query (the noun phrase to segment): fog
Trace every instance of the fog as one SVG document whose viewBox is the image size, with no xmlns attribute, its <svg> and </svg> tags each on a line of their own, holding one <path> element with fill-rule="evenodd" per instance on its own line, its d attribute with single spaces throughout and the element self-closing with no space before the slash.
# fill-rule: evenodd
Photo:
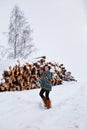
<svg viewBox="0 0 87 130">
<path fill-rule="evenodd" d="M 10 14 L 15 4 L 19 6 L 22 11 L 23 11 L 25 16 L 29 22 L 30 25 L 33 30 L 33 37 L 34 41 L 33 41 L 37 49 L 37 50 L 33 55 L 33 57 L 37 57 L 42 55 L 46 55 L 48 60 L 60 62 L 58 63 L 64 63 L 64 65 L 67 69 L 71 71 L 74 76 L 79 80 L 80 79 L 86 79 L 87 75 L 87 67 L 86 69 L 87 63 L 86 57 L 87 55 L 87 8 L 87 4 L 86 0 L 36 0 L 6 0 L 0 1 L 0 45 L 8 46 L 7 45 L 7 40 L 8 36 L 7 36 L 9 21 Z"/>
</svg>

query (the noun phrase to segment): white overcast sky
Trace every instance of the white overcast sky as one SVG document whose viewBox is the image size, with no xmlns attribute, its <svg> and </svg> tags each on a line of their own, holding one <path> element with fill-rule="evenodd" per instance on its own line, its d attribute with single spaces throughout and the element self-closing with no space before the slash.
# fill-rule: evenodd
<svg viewBox="0 0 87 130">
<path fill-rule="evenodd" d="M 46 55 L 49 60 L 57 61 L 60 63 L 64 63 L 64 64 L 68 69 L 72 71 L 73 75 L 75 75 L 78 79 L 79 77 L 83 78 L 87 78 L 87 57 L 86 59 L 87 53 L 87 1 L 85 0 L 0 0 L 0 45 L 2 45 L 6 46 L 7 42 L 7 35 L 2 32 L 8 32 L 8 27 L 10 14 L 14 6 L 14 5 L 18 5 L 22 11 L 23 11 L 25 16 L 29 22 L 34 31 L 33 34 L 34 41 L 35 45 L 38 49 L 38 53 L 35 53 L 35 57 L 43 55 Z"/>
</svg>

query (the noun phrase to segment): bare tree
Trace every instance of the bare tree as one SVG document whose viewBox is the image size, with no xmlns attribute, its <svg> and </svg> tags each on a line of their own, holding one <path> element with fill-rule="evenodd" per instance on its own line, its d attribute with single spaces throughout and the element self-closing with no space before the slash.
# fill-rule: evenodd
<svg viewBox="0 0 87 130">
<path fill-rule="evenodd" d="M 5 47 L 0 45 L 0 60 L 5 59 L 7 52 L 6 48 Z"/>
<path fill-rule="evenodd" d="M 11 57 L 15 59 L 16 58 L 27 58 L 35 49 L 34 50 L 34 45 L 32 43 L 32 38 L 31 33 L 32 35 L 32 30 L 29 25 L 24 16 L 23 12 L 21 11 L 20 10 L 18 6 L 16 6 L 13 8 L 13 12 L 12 10 L 10 19 L 9 32 L 9 39 L 8 41 L 11 48 L 11 52 L 9 53 L 9 57 Z"/>
</svg>

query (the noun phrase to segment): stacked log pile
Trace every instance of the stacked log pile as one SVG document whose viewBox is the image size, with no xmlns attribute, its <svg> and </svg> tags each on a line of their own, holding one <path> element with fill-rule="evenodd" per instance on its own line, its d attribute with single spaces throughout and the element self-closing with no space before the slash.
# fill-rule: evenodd
<svg viewBox="0 0 87 130">
<path fill-rule="evenodd" d="M 75 81 L 74 77 L 71 76 L 71 72 L 67 72 L 67 71 L 63 65 L 64 64 L 60 64 L 60 66 L 58 63 L 50 62 L 46 62 L 46 57 L 44 56 L 40 58 L 37 62 L 31 63 L 27 63 L 23 65 L 22 64 L 21 66 L 19 61 L 17 61 L 17 64 L 13 67 L 10 66 L 8 72 L 7 70 L 3 72 L 2 77 L 3 77 L 0 84 L 0 90 L 1 92 L 6 91 L 14 91 L 19 90 L 17 91 L 23 90 L 27 90 L 37 88 L 41 87 L 40 86 L 40 85 L 37 81 L 37 79 L 40 79 L 44 70 L 43 69 L 45 64 L 49 65 L 51 69 L 52 73 L 52 78 L 51 82 L 53 86 L 57 85 L 62 84 L 64 80 L 69 81 Z"/>
</svg>

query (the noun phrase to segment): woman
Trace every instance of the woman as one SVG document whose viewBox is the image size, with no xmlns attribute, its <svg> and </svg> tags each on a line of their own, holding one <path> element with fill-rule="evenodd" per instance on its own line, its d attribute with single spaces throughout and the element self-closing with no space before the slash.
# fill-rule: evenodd
<svg viewBox="0 0 87 130">
<path fill-rule="evenodd" d="M 51 102 L 49 96 L 50 91 L 52 90 L 51 77 L 50 67 L 47 65 L 44 66 L 44 71 L 42 75 L 41 79 L 38 80 L 38 81 L 41 85 L 41 89 L 39 94 L 42 99 L 44 103 L 45 107 L 47 107 L 47 109 L 51 108 Z M 45 97 L 44 95 L 45 92 Z"/>
</svg>

